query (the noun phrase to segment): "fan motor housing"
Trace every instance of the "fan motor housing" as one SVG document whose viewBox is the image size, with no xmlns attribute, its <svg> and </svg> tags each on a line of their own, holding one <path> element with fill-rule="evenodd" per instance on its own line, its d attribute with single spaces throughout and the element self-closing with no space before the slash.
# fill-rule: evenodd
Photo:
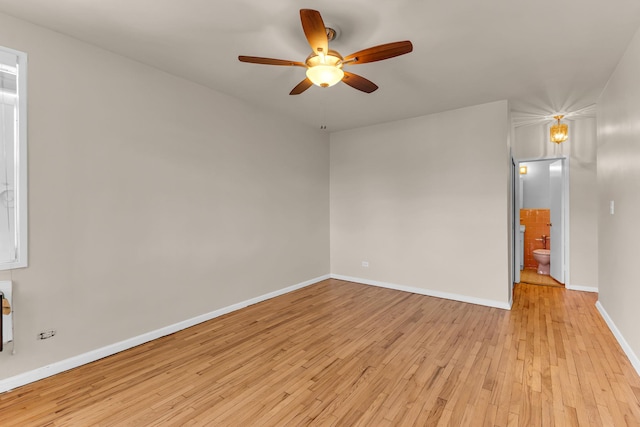
<svg viewBox="0 0 640 427">
<path fill-rule="evenodd" d="M 324 57 L 324 62 L 322 62 L 322 57 L 314 52 L 310 54 L 305 61 L 305 63 L 308 67 L 312 67 L 320 65 L 328 65 L 335 66 L 341 68 L 342 64 L 343 58 L 337 51 L 329 49 L 328 53 Z"/>
</svg>

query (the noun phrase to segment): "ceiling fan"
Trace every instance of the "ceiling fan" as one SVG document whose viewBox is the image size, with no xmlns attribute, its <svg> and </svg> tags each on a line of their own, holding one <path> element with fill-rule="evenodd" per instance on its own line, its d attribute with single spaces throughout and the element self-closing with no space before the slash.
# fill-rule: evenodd
<svg viewBox="0 0 640 427">
<path fill-rule="evenodd" d="M 306 9 L 301 9 L 300 14 L 303 30 L 308 42 L 312 49 L 312 53 L 302 62 L 250 56 L 239 56 L 238 59 L 242 62 L 269 65 L 305 67 L 307 77 L 292 89 L 289 95 L 299 95 L 314 84 L 321 87 L 327 87 L 332 86 L 341 81 L 358 90 L 368 93 L 375 91 L 379 87 L 369 80 L 356 74 L 343 70 L 343 66 L 361 64 L 383 60 L 409 53 L 413 50 L 411 41 L 403 41 L 384 44 L 359 51 L 342 58 L 338 52 L 328 48 L 328 43 L 336 32 L 326 28 L 320 13 L 316 10 Z"/>
</svg>

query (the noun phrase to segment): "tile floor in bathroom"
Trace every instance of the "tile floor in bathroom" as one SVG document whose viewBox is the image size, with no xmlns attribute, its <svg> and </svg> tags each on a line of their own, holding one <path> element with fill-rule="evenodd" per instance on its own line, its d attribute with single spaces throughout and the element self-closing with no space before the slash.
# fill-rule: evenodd
<svg viewBox="0 0 640 427">
<path fill-rule="evenodd" d="M 540 285 L 558 287 L 564 287 L 564 285 L 558 282 L 548 275 L 539 275 L 535 269 L 525 269 L 521 270 L 520 277 L 520 283 L 527 283 L 529 284 Z"/>
</svg>

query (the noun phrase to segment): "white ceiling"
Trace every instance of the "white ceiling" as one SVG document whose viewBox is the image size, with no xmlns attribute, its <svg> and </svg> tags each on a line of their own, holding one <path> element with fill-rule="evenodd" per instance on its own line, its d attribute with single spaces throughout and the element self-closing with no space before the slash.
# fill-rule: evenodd
<svg viewBox="0 0 640 427">
<path fill-rule="evenodd" d="M 513 110 L 528 116 L 548 116 L 554 113 L 576 111 L 595 103 L 607 80 L 640 24 L 640 1 L 636 0 L 463 0 L 344 0 L 340 1 L 320 0 L 230 0 L 0 0 L 0 11 L 91 43 L 233 96 L 265 109 L 274 110 L 314 127 L 325 124 L 330 132 L 504 99 L 509 99 Z M 236 56 L 244 55 L 303 61 L 310 52 L 300 24 L 299 11 L 302 7 L 320 10 L 326 24 L 339 27 L 342 36 L 330 46 L 344 55 L 386 42 L 411 40 L 415 50 L 407 55 L 379 62 L 351 66 L 349 70 L 375 82 L 380 88 L 372 94 L 362 93 L 344 84 L 325 89 L 313 87 L 297 97 L 287 93 L 304 78 L 304 69 L 240 63 Z"/>
</svg>

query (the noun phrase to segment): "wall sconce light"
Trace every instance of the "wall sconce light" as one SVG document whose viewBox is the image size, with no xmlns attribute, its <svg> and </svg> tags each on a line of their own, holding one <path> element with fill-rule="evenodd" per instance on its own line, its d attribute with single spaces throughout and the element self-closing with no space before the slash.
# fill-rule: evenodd
<svg viewBox="0 0 640 427">
<path fill-rule="evenodd" d="M 568 124 L 561 124 L 560 121 L 565 115 L 557 115 L 553 118 L 557 120 L 557 123 L 551 126 L 550 131 L 550 140 L 555 143 L 560 144 L 568 139 Z"/>
<path fill-rule="evenodd" d="M 524 175 L 527 174 L 527 166 L 521 166 L 520 165 L 519 170 L 520 175 Z"/>
</svg>

